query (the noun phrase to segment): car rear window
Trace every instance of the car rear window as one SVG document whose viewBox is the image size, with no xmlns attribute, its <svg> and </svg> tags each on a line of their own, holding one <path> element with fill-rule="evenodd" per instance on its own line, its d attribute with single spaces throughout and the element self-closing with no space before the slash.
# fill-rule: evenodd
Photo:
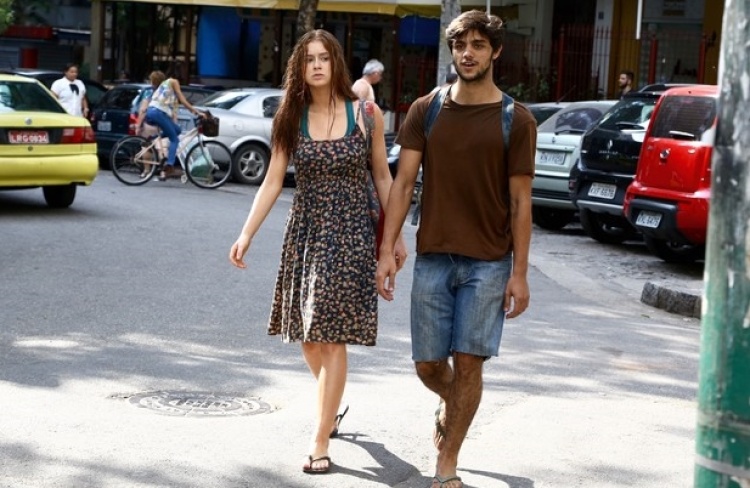
<svg viewBox="0 0 750 488">
<path fill-rule="evenodd" d="M 56 113 L 66 113 L 60 104 L 43 88 L 35 82 L 30 83 L 18 82 L 4 81 L 0 83 L 0 112 L 25 111 L 32 111 Z"/>
<path fill-rule="evenodd" d="M 579 107 L 581 108 L 565 109 L 558 113 L 553 115 L 538 127 L 538 132 L 550 132 L 559 133 L 563 132 L 580 133 L 582 134 L 602 116 L 602 111 L 596 108 L 590 107 Z"/>
<path fill-rule="evenodd" d="M 139 94 L 139 89 L 135 87 L 128 87 L 126 88 L 113 88 L 106 94 L 100 105 L 101 108 L 118 109 L 130 111 L 133 100 Z"/>
<path fill-rule="evenodd" d="M 635 126 L 645 127 L 650 118 L 657 100 L 656 98 L 630 98 L 619 102 L 608 111 L 602 119 L 600 126 L 602 129 L 613 130 L 621 130 L 625 128 L 635 128 Z"/>
<path fill-rule="evenodd" d="M 701 140 L 705 132 L 713 126 L 717 113 L 716 100 L 711 97 L 687 96 L 668 96 L 662 102 L 651 133 L 652 137 L 695 140 Z"/>
<path fill-rule="evenodd" d="M 281 96 L 272 96 L 267 98 L 263 102 L 263 116 L 266 118 L 273 118 L 277 111 L 281 102 Z"/>
<path fill-rule="evenodd" d="M 206 98 L 202 103 L 204 107 L 225 109 L 229 110 L 242 100 L 252 93 L 251 92 L 243 91 L 227 91 L 216 93 Z"/>
</svg>

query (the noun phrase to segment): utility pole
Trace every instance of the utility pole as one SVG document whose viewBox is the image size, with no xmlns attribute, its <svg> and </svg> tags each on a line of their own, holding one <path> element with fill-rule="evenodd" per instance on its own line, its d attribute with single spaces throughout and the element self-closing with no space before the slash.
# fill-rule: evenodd
<svg viewBox="0 0 750 488">
<path fill-rule="evenodd" d="M 702 324 L 698 417 L 696 443 L 695 488 L 750 488 L 750 173 L 750 93 L 747 87 L 750 74 L 750 59 L 747 48 L 750 42 L 750 3 L 746 1 L 725 0 L 719 72 L 720 99 L 718 124 L 713 154 L 711 202 L 706 260 L 705 301 Z"/>
<path fill-rule="evenodd" d="M 452 20 L 458 16 L 461 12 L 460 0 L 442 0 L 440 24 L 440 33 L 437 77 L 435 86 L 439 86 L 445 83 L 446 76 L 452 61 L 452 57 L 445 38 L 445 31 Z"/>
</svg>

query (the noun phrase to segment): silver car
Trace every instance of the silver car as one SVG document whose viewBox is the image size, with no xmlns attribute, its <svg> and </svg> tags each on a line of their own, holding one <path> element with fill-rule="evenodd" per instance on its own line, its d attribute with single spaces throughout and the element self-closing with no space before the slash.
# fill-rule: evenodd
<svg viewBox="0 0 750 488">
<path fill-rule="evenodd" d="M 273 88 L 237 88 L 219 92 L 205 99 L 199 108 L 209 109 L 212 114 L 220 119 L 219 135 L 215 138 L 229 147 L 232 153 L 234 177 L 236 182 L 259 185 L 263 181 L 267 173 L 270 161 L 272 120 L 278 108 L 284 93 L 282 90 Z M 294 174 L 293 166 L 289 164 L 288 174 Z"/>
<path fill-rule="evenodd" d="M 586 101 L 569 103 L 538 126 L 535 166 L 535 176 L 532 186 L 532 214 L 534 223 L 540 227 L 550 230 L 559 230 L 573 220 L 576 209 L 571 200 L 568 187 L 571 169 L 576 161 L 582 136 L 611 107 L 618 101 L 606 100 L 604 101 Z"/>
</svg>

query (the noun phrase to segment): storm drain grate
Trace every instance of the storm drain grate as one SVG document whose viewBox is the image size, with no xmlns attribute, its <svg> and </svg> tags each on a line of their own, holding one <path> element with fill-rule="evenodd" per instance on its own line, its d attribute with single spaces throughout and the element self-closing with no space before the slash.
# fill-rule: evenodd
<svg viewBox="0 0 750 488">
<path fill-rule="evenodd" d="M 152 410 L 161 414 L 173 416 L 202 417 L 238 416 L 262 414 L 271 412 L 275 409 L 269 404 L 256 397 L 245 397 L 241 395 L 200 392 L 147 392 L 131 395 L 128 399 L 129 403 L 138 407 Z"/>
</svg>

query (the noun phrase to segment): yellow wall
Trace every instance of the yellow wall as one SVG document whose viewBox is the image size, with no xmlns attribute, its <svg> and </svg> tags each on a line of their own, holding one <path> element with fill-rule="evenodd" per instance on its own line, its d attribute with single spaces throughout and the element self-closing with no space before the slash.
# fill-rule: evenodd
<svg viewBox="0 0 750 488">
<path fill-rule="evenodd" d="M 714 0 L 705 0 L 705 10 L 703 28 L 703 32 L 707 42 L 706 56 L 704 74 L 704 83 L 709 84 L 716 84 L 718 79 L 718 68 L 720 48 L 722 33 L 723 2 L 718 2 Z"/>
</svg>

